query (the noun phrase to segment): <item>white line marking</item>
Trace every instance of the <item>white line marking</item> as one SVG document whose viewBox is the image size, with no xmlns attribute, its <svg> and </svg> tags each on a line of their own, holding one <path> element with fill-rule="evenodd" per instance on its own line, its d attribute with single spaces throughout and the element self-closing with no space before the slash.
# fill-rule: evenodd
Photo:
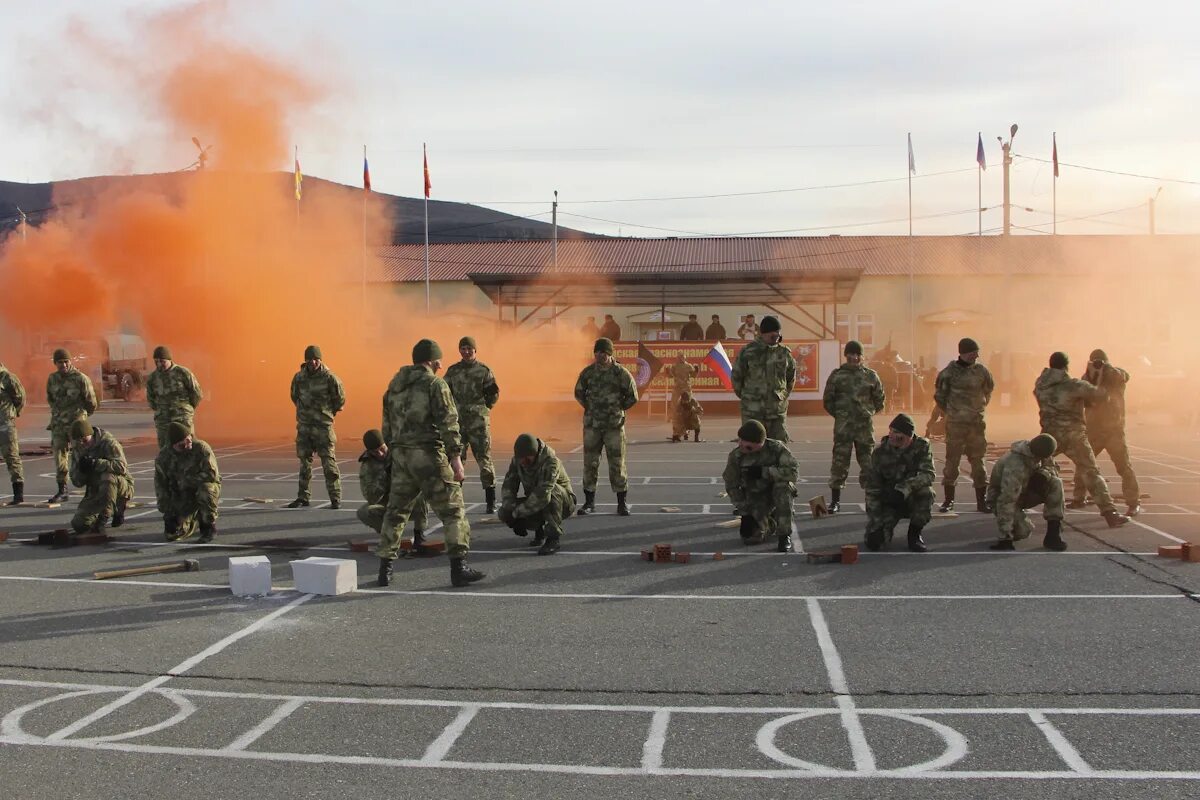
<svg viewBox="0 0 1200 800">
<path fill-rule="evenodd" d="M 1032 721 L 1036 725 L 1059 756 L 1073 772 L 1085 775 L 1090 775 L 1094 773 L 1094 769 L 1084 760 L 1076 748 L 1068 742 L 1064 735 L 1040 712 L 1033 712 L 1029 716 Z"/>
<path fill-rule="evenodd" d="M 840 655 L 835 646 L 826 621 L 818 601 L 814 597 L 806 600 L 812 626 L 815 632 L 829 678 L 831 689 L 838 695 L 837 704 L 841 712 L 841 721 L 850 742 L 856 771 L 869 773 L 876 771 L 876 763 L 851 696 Z"/>
<path fill-rule="evenodd" d="M 568 451 L 568 454 L 575 454 L 580 452 L 583 450 L 583 446 L 581 443 L 580 445 Z"/>
<path fill-rule="evenodd" d="M 98 586 L 119 586 L 123 587 L 136 586 L 162 587 L 173 588 L 206 588 L 228 590 L 229 586 L 225 584 L 210 584 L 183 582 L 174 582 L 143 580 L 126 580 L 114 579 L 99 581 L 94 579 L 76 578 L 63 578 L 24 576 L 0 576 L 0 580 L 34 582 L 84 584 Z"/>
<path fill-rule="evenodd" d="M 1174 536 L 1140 521 L 1136 518 L 1130 518 L 1129 522 L 1135 525 L 1165 538 L 1176 543 L 1185 543 L 1187 540 Z"/>
<path fill-rule="evenodd" d="M 423 765 L 433 765 L 443 762 L 456 742 L 465 731 L 480 709 L 480 705 L 467 705 L 462 707 L 458 715 L 428 747 L 420 760 Z"/>
<path fill-rule="evenodd" d="M 663 756 L 665 748 L 667 733 L 671 715 L 671 711 L 666 708 L 654 711 L 647 736 L 643 744 L 642 769 L 648 771 L 656 771 L 663 769 Z"/>
<path fill-rule="evenodd" d="M 244 750 L 264 735 L 273 729 L 303 705 L 305 701 L 301 698 L 294 698 L 281 704 L 268 716 L 256 726 L 240 736 L 224 748 L 225 751 Z"/>
</svg>

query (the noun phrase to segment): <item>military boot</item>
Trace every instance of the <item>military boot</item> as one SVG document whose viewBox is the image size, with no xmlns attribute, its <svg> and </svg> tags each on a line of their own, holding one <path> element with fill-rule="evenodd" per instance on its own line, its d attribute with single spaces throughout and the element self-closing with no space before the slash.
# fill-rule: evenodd
<svg viewBox="0 0 1200 800">
<path fill-rule="evenodd" d="M 528 545 L 532 547 L 540 547 L 546 542 L 546 535 L 544 526 L 540 525 L 536 528 L 534 537 Z"/>
<path fill-rule="evenodd" d="M 495 510 L 496 490 L 494 486 L 492 487 L 485 487 L 485 500 L 486 504 L 485 513 L 490 514 L 494 514 L 496 509 Z"/>
<path fill-rule="evenodd" d="M 310 501 L 302 498 L 298 498 L 284 506 L 285 508 L 292 509 L 303 507 L 310 507 Z"/>
<path fill-rule="evenodd" d="M 832 514 L 840 511 L 840 503 L 841 489 L 831 488 L 831 500 L 828 506 L 828 511 Z"/>
<path fill-rule="evenodd" d="M 777 539 L 777 546 L 776 551 L 780 553 L 790 553 L 795 551 L 793 540 L 790 534 L 779 535 Z"/>
<path fill-rule="evenodd" d="M 763 535 L 755 518 L 750 515 L 742 515 L 740 521 L 740 535 L 744 545 L 752 545 L 761 543 L 763 540 Z"/>
<path fill-rule="evenodd" d="M 980 513 L 990 513 L 993 511 L 987 502 L 986 495 L 987 490 L 986 487 L 975 487 L 975 491 L 977 507 L 977 511 Z"/>
<path fill-rule="evenodd" d="M 341 506 L 341 502 L 340 498 L 331 498 L 329 508 L 332 510 L 339 510 Z"/>
<path fill-rule="evenodd" d="M 1129 522 L 1129 517 L 1121 514 L 1114 509 L 1110 509 L 1102 514 L 1109 528 L 1117 528 L 1122 526 Z"/>
<path fill-rule="evenodd" d="M 886 533 L 882 527 L 876 527 L 868 529 L 865 538 L 865 543 L 867 548 L 872 551 L 878 551 L 883 547 L 886 537 Z"/>
<path fill-rule="evenodd" d="M 1131 517 L 1137 516 L 1142 513 L 1143 509 L 1139 501 L 1135 500 L 1127 507 L 1126 516 Z M 16 486 L 14 483 L 14 491 Z"/>
<path fill-rule="evenodd" d="M 700 429 L 694 429 L 694 435 L 693 442 L 701 442 Z"/>
<path fill-rule="evenodd" d="M 393 559 L 387 558 L 380 558 L 380 562 L 378 576 L 378 586 L 383 587 L 389 586 L 393 575 Z"/>
<path fill-rule="evenodd" d="M 681 437 L 678 435 L 673 435 L 670 441 L 673 443 L 677 443 L 681 442 Z"/>
<path fill-rule="evenodd" d="M 595 491 L 584 490 L 585 497 L 584 502 L 577 511 L 577 515 L 586 515 L 595 512 Z"/>
<path fill-rule="evenodd" d="M 1043 547 L 1050 550 L 1061 552 L 1067 550 L 1067 544 L 1061 539 L 1061 520 L 1050 520 L 1047 524 L 1047 531 L 1043 541 Z"/>
<path fill-rule="evenodd" d="M 559 551 L 560 547 L 560 537 L 557 533 L 545 537 L 544 541 L 536 553 L 540 556 L 553 554 Z"/>
<path fill-rule="evenodd" d="M 921 534 L 922 526 L 913 525 L 910 521 L 907 536 L 909 550 L 915 552 L 926 552 L 928 548 Z"/>
<path fill-rule="evenodd" d="M 451 558 L 451 582 L 454 587 L 465 587 L 472 583 L 483 579 L 485 574 L 468 566 L 464 558 Z"/>
<path fill-rule="evenodd" d="M 990 545 L 989 544 L 989 549 L 995 551 L 1015 551 L 1015 544 L 1013 540 L 1009 539 L 1002 539 Z"/>
<path fill-rule="evenodd" d="M 617 498 L 618 504 L 616 513 L 621 516 L 629 516 L 630 512 L 627 503 L 627 492 L 617 492 Z"/>
<path fill-rule="evenodd" d="M 13 506 L 18 505 L 24 502 L 24 496 L 23 492 L 24 488 L 24 482 L 14 481 L 12 484 L 13 496 L 11 500 L 4 505 Z"/>
<path fill-rule="evenodd" d="M 948 513 L 954 509 L 956 490 L 956 485 L 946 485 L 944 488 L 944 501 L 939 508 L 939 513 Z"/>
<path fill-rule="evenodd" d="M 166 541 L 174 541 L 178 538 L 179 532 L 179 523 L 177 518 L 170 516 L 164 516 L 164 537 Z"/>
<path fill-rule="evenodd" d="M 128 500 L 124 498 L 121 498 L 116 501 L 112 522 L 112 527 L 119 527 L 123 524 L 127 507 Z"/>
<path fill-rule="evenodd" d="M 420 528 L 414 527 L 413 532 L 413 550 L 416 550 L 425 544 L 425 539 L 424 530 Z"/>
<path fill-rule="evenodd" d="M 54 503 L 63 502 L 69 499 L 69 492 L 65 484 L 66 483 L 59 483 L 55 494 L 48 499 L 47 503 Z"/>
<path fill-rule="evenodd" d="M 200 535 L 198 541 L 205 544 L 212 542 L 216 534 L 216 528 L 215 523 L 209 522 L 202 522 L 200 525 Z"/>
</svg>

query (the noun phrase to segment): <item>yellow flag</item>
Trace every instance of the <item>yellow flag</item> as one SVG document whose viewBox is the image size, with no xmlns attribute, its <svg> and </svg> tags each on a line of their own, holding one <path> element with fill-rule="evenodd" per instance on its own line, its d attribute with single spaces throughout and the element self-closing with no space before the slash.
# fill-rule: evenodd
<svg viewBox="0 0 1200 800">
<path fill-rule="evenodd" d="M 295 188 L 295 196 L 297 200 L 300 200 L 302 195 L 302 182 L 303 178 L 297 156 L 295 160 L 294 178 Z"/>
</svg>

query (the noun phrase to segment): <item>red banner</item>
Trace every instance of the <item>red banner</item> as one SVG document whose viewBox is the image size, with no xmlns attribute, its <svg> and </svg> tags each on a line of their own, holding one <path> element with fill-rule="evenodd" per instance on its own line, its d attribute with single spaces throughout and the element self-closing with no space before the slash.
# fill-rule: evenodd
<svg viewBox="0 0 1200 800">
<path fill-rule="evenodd" d="M 674 384 L 670 372 L 680 352 L 689 363 L 700 366 L 700 370 L 693 380 L 694 391 L 698 394 L 723 395 L 733 398 L 722 386 L 718 377 L 704 361 L 714 342 L 642 342 L 664 365 L 647 387 L 645 381 L 650 367 L 638 357 L 638 342 L 616 342 L 615 357 L 631 372 L 640 391 L 669 392 Z M 793 395 L 815 393 L 820 385 L 819 347 L 817 341 L 786 342 L 797 362 L 796 381 Z M 739 352 L 746 342 L 724 340 L 722 344 L 729 356 L 731 363 L 735 363 Z"/>
</svg>

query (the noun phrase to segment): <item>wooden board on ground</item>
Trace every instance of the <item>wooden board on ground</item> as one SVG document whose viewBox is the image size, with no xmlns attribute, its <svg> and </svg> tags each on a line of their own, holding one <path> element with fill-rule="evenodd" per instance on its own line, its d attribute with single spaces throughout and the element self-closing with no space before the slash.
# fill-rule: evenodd
<svg viewBox="0 0 1200 800">
<path fill-rule="evenodd" d="M 681 513 L 681 508 L 673 506 L 664 506 L 660 508 L 660 512 L 667 513 Z"/>
<path fill-rule="evenodd" d="M 717 523 L 716 527 L 728 529 L 731 528 L 737 528 L 741 526 L 741 521 L 738 517 L 734 519 L 719 523 Z"/>
<path fill-rule="evenodd" d="M 61 503 L 39 502 L 32 505 L 36 508 L 49 509 L 56 509 L 61 507 Z"/>
<path fill-rule="evenodd" d="M 274 500 L 270 498 L 254 497 L 242 497 L 243 502 L 249 502 L 263 504 L 269 504 L 274 502 Z"/>
<path fill-rule="evenodd" d="M 945 519 L 954 519 L 959 517 L 959 513 L 951 511 L 952 512 L 938 512 L 936 511 L 932 513 L 932 518 Z"/>
<path fill-rule="evenodd" d="M 494 516 L 484 516 L 476 521 L 477 524 L 495 524 L 499 523 L 498 517 Z"/>
</svg>

